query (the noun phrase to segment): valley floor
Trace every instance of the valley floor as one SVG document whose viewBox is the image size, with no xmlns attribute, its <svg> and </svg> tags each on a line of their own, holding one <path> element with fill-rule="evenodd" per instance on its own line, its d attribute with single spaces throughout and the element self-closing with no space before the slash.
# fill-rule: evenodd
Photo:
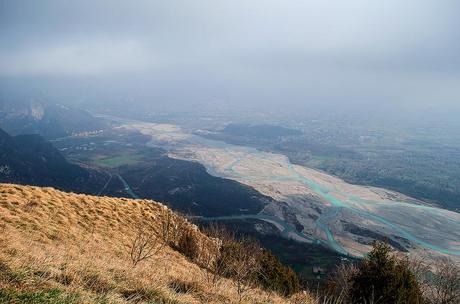
<svg viewBox="0 0 460 304">
<path fill-rule="evenodd" d="M 265 195 L 272 197 L 275 201 L 268 205 L 258 216 L 271 216 L 281 221 L 286 225 L 303 227 L 302 231 L 292 231 L 288 237 L 300 240 L 322 243 L 342 254 L 360 256 L 369 251 L 372 239 L 388 239 L 397 250 L 407 251 L 429 259 L 448 256 L 460 262 L 460 217 L 458 213 L 435 207 L 393 191 L 378 188 L 353 185 L 319 171 L 305 167 L 291 164 L 286 156 L 207 139 L 182 131 L 179 126 L 137 122 L 123 125 L 125 129 L 136 130 L 151 138 L 150 145 L 168 149 L 170 157 L 201 162 L 212 175 L 234 180 L 252 187 Z M 280 206 L 280 202 L 289 205 L 288 212 Z"/>
</svg>

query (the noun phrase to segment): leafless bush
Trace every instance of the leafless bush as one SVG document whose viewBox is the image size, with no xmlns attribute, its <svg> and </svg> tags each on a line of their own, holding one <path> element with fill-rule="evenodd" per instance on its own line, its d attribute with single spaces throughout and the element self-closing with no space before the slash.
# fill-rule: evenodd
<svg viewBox="0 0 460 304">
<path fill-rule="evenodd" d="M 429 269 L 427 261 L 425 259 L 417 257 L 413 257 L 408 260 L 409 266 L 411 270 L 418 282 L 422 283 L 426 283 L 426 275 L 429 271 L 431 269 Z"/>
<path fill-rule="evenodd" d="M 430 267 L 427 265 L 429 264 L 425 259 L 418 257 L 412 257 L 408 259 L 409 267 L 421 287 L 420 289 L 422 293 L 423 298 L 425 299 L 429 297 L 430 290 L 430 286 L 429 277 L 427 274 L 431 273 L 430 272 Z"/>
<path fill-rule="evenodd" d="M 322 299 L 328 303 L 334 299 L 334 303 L 339 303 L 348 301 L 348 296 L 350 292 L 352 285 L 352 280 L 355 275 L 359 272 L 357 265 L 353 263 L 347 263 L 349 264 L 341 263 L 335 270 L 328 279 L 326 286 L 326 298 L 329 300 Z"/>
<path fill-rule="evenodd" d="M 234 233 L 230 232 L 221 225 L 213 222 L 204 230 L 204 233 L 216 242 L 206 250 L 202 252 L 202 259 L 204 262 L 202 269 L 206 281 L 209 286 L 216 287 L 219 283 L 223 276 L 225 276 L 226 264 L 222 257 L 222 248 L 231 243 L 235 241 Z"/>
<path fill-rule="evenodd" d="M 223 271 L 227 276 L 232 278 L 232 281 L 236 288 L 239 298 L 239 304 L 243 299 L 246 292 L 254 288 L 258 285 L 258 279 L 257 277 L 260 271 L 261 265 L 260 261 L 261 255 L 261 250 L 257 243 L 248 239 L 243 239 L 232 242 L 226 245 L 221 248 L 221 254 L 219 263 L 222 263 Z"/>
<path fill-rule="evenodd" d="M 158 254 L 162 250 L 164 243 L 157 237 L 156 233 L 147 228 L 140 226 L 137 231 L 135 236 L 130 246 L 130 256 L 132 263 L 134 267 L 138 265 L 141 261 L 146 260 Z"/>
<path fill-rule="evenodd" d="M 428 303 L 444 304 L 453 304 L 460 303 L 460 269 L 452 260 L 448 259 L 443 259 L 435 263 L 434 267 L 433 274 L 429 280 L 427 298 Z"/>
<path fill-rule="evenodd" d="M 185 215 L 181 214 L 177 212 L 173 213 L 168 211 L 168 215 L 171 219 L 175 213 L 176 216 L 174 216 L 174 221 L 170 220 L 169 219 L 168 230 L 168 235 L 167 242 L 171 247 L 176 248 L 179 244 L 181 238 L 184 232 L 188 231 L 188 224 L 185 218 Z"/>
<path fill-rule="evenodd" d="M 207 250 L 203 251 L 205 264 L 203 266 L 203 270 L 205 278 L 209 286 L 216 287 L 223 277 L 230 278 L 235 287 L 238 294 L 238 302 L 242 301 L 246 293 L 259 285 L 258 279 L 261 269 L 261 262 L 262 252 L 260 247 L 255 241 L 248 239 L 237 239 L 234 233 L 227 230 L 222 226 L 212 222 L 203 232 L 211 239 L 215 241 L 214 246 L 208 246 Z"/>
<path fill-rule="evenodd" d="M 156 231 L 153 227 L 149 227 L 146 223 L 141 223 L 138 225 L 136 233 L 129 247 L 129 252 L 131 261 L 134 267 L 143 261 L 151 258 L 156 255 L 158 255 L 165 246 L 168 245 L 171 236 L 172 218 L 171 213 L 167 212 L 161 219 L 160 231 Z"/>
</svg>

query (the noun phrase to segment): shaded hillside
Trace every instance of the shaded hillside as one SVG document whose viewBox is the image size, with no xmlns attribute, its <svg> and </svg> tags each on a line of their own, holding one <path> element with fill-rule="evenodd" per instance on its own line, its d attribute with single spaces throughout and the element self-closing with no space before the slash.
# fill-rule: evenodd
<svg viewBox="0 0 460 304">
<path fill-rule="evenodd" d="M 239 298 L 234 282 L 223 278 L 218 285 L 211 287 L 207 281 L 208 271 L 199 266 L 208 258 L 208 254 L 219 242 L 204 235 L 194 226 L 162 205 L 153 201 L 110 198 L 64 193 L 53 189 L 5 184 L 0 184 L 0 302 L 31 303 L 219 303 L 237 303 Z M 169 243 L 150 258 L 133 265 L 131 249 L 141 230 L 152 232 L 151 239 L 164 238 L 165 227 L 168 227 Z M 254 288 L 249 291 L 240 303 L 313 303 L 309 302 L 291 302 L 276 295 Z M 177 236 L 186 235 L 192 237 L 198 254 L 191 260 L 172 248 L 181 245 L 182 241 L 177 243 Z"/>
<path fill-rule="evenodd" d="M 0 182 L 7 182 L 43 186 L 51 186 L 66 190 L 85 192 L 89 192 L 99 187 L 99 183 L 103 183 L 98 176 L 98 172 L 87 170 L 66 161 L 66 160 L 53 145 L 38 135 L 21 135 L 12 137 L 0 129 Z"/>
<path fill-rule="evenodd" d="M 240 214 L 254 214 L 260 212 L 266 204 L 270 203 L 273 199 L 260 193 L 252 188 L 232 180 L 216 177 L 209 174 L 204 167 L 199 163 L 175 159 L 162 155 L 155 157 L 148 155 L 142 165 L 128 166 L 120 168 L 121 173 L 139 196 L 166 202 L 172 209 L 196 215 L 213 216 Z"/>
</svg>

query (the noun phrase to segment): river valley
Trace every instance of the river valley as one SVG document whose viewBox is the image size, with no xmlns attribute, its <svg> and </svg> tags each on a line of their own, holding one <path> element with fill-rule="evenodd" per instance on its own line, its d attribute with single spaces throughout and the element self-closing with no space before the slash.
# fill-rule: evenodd
<svg viewBox="0 0 460 304">
<path fill-rule="evenodd" d="M 269 204 L 258 214 L 231 215 L 215 219 L 258 219 L 271 223 L 279 229 L 284 237 L 304 242 L 313 242 L 320 243 L 342 254 L 359 257 L 368 252 L 372 239 L 387 239 L 395 248 L 425 257 L 449 256 L 456 260 L 460 260 L 460 214 L 432 206 L 426 203 L 386 189 L 348 184 L 342 180 L 310 168 L 292 164 L 286 156 L 262 151 L 249 147 L 233 145 L 218 141 L 208 139 L 182 131 L 178 126 L 172 125 L 135 122 L 124 124 L 123 128 L 135 130 L 151 137 L 149 145 L 166 149 L 171 157 L 180 159 L 196 161 L 204 165 L 209 173 L 216 176 L 234 180 L 252 187 L 265 195 L 272 197 L 276 201 Z"/>
</svg>

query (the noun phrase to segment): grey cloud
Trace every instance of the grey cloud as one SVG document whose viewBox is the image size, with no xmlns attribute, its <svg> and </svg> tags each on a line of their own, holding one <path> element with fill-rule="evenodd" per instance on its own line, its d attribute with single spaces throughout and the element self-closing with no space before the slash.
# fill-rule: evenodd
<svg viewBox="0 0 460 304">
<path fill-rule="evenodd" d="M 42 1 L 2 0 L 0 7 L 0 77 L 29 80 L 23 84 L 31 85 L 30 77 L 38 79 L 52 92 L 56 77 L 90 77 L 95 91 L 99 85 L 101 91 L 118 90 L 117 96 L 143 94 L 143 99 L 163 98 L 172 100 L 203 99 L 220 99 L 236 102 L 256 101 L 276 103 L 287 98 L 293 103 L 327 100 L 340 100 L 345 103 L 355 100 L 389 100 L 413 102 L 429 102 L 428 98 L 448 103 L 458 101 L 460 94 L 457 83 L 460 77 L 460 2 L 453 0 L 391 0 L 385 1 L 343 0 L 251 0 L 217 1 L 213 0 L 125 1 L 117 0 L 80 1 L 46 0 Z"/>
</svg>

